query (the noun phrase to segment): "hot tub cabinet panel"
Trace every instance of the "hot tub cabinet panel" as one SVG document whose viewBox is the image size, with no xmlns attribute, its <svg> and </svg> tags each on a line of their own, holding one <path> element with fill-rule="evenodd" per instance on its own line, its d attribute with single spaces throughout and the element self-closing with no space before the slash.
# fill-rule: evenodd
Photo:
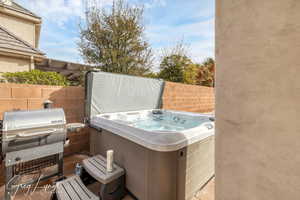
<svg viewBox="0 0 300 200">
<path fill-rule="evenodd" d="M 126 185 L 129 191 L 135 195 L 140 200 L 190 200 L 193 196 L 214 174 L 214 137 L 213 135 L 175 151 L 161 152 L 146 148 L 127 139 L 103 129 L 100 131 L 95 129 L 91 129 L 91 150 L 92 154 L 97 154 L 106 155 L 106 150 L 113 149 L 115 153 L 115 161 L 126 170 Z"/>
</svg>

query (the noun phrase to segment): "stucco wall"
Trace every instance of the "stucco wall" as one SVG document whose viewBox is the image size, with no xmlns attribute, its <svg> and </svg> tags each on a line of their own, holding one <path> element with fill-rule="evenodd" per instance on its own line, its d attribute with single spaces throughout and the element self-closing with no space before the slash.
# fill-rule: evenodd
<svg viewBox="0 0 300 200">
<path fill-rule="evenodd" d="M 216 200 L 296 200 L 300 198 L 300 126 L 299 122 L 300 102 L 300 58 L 300 2 L 295 0 L 278 0 L 274 1 L 248 0 L 233 0 L 229 1 L 217 0 L 216 19 L 216 60 L 217 64 L 216 97 Z"/>
<path fill-rule="evenodd" d="M 11 72 L 24 71 L 28 71 L 30 68 L 30 59 L 15 58 L 11 57 L 4 56 L 0 55 L 0 73 L 3 72 Z"/>
<path fill-rule="evenodd" d="M 35 47 L 35 27 L 34 23 L 23 19 L 8 15 L 1 13 L 0 14 L 0 25 L 7 29 L 9 31 L 17 36 L 30 44 L 34 47 Z"/>
</svg>

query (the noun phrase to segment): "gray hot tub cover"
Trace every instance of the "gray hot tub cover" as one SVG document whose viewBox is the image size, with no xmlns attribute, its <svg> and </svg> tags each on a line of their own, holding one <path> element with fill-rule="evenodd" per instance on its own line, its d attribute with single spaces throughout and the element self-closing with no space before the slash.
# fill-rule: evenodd
<svg viewBox="0 0 300 200">
<path fill-rule="evenodd" d="M 93 72 L 88 75 L 87 80 L 87 97 L 86 108 L 87 114 L 89 118 L 98 114 L 128 111 L 141 110 L 153 109 L 160 108 L 162 94 L 164 85 L 164 81 L 161 80 L 125 75 L 108 73 L 104 72 Z"/>
</svg>

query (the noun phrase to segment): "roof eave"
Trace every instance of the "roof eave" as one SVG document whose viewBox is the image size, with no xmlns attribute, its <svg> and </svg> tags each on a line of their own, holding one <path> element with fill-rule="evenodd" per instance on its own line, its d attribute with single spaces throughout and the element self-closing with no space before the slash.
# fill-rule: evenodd
<svg viewBox="0 0 300 200">
<path fill-rule="evenodd" d="M 22 8 L 24 11 L 16 9 L 14 9 L 20 12 L 24 12 L 23 13 L 34 17 L 37 18 L 41 19 L 41 17 L 40 17 L 33 12 L 25 8 L 19 4 L 14 1 L 13 0 L 13 4 L 17 5 L 17 6 Z"/>
<path fill-rule="evenodd" d="M 40 24 L 42 23 L 42 19 L 39 17 L 35 15 L 27 13 L 17 9 L 13 8 L 2 3 L 0 3 L 0 12 L 4 13 L 8 15 L 24 19 L 34 22 L 36 24 Z"/>
<path fill-rule="evenodd" d="M 46 57 L 44 54 L 36 54 L 28 52 L 15 50 L 12 49 L 0 48 L 0 55 L 2 55 L 12 57 L 27 59 L 33 57 L 35 61 L 40 61 L 47 58 Z"/>
</svg>

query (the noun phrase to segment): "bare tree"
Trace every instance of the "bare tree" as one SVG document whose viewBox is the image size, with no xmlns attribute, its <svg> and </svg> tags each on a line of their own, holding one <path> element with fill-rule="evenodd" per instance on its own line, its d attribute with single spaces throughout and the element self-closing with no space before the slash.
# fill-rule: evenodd
<svg viewBox="0 0 300 200">
<path fill-rule="evenodd" d="M 168 81 L 179 82 L 190 84 L 195 84 L 196 82 L 196 78 L 198 67 L 198 65 L 194 64 L 188 55 L 188 50 L 186 46 L 185 44 L 184 46 L 183 40 L 177 43 L 173 48 L 169 49 L 164 49 L 162 55 L 163 55 L 162 60 L 160 64 L 160 72 L 158 73 L 158 77 Z"/>
<path fill-rule="evenodd" d="M 130 6 L 122 0 L 114 0 L 111 9 L 105 9 L 97 6 L 87 7 L 86 10 L 86 16 L 85 25 L 80 27 L 80 36 L 79 49 L 85 61 L 100 68 L 102 71 L 138 75 L 143 75 L 151 70 L 153 58 L 152 51 L 148 43 L 144 38 L 143 12 L 143 8 L 136 6 Z"/>
</svg>

